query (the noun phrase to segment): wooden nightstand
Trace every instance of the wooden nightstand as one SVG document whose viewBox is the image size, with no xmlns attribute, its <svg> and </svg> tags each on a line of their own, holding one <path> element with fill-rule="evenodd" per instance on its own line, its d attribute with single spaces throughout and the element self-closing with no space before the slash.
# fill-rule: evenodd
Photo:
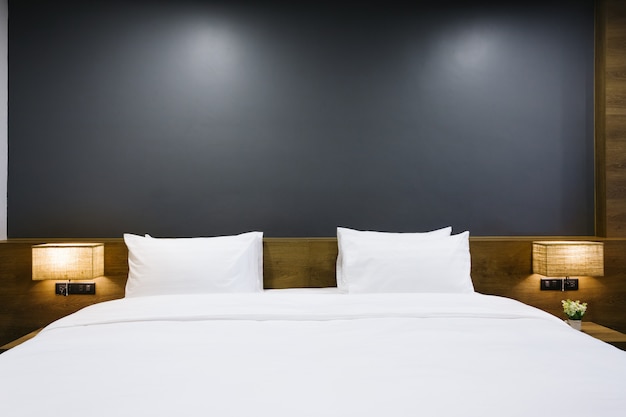
<svg viewBox="0 0 626 417">
<path fill-rule="evenodd" d="M 626 350 L 626 334 L 617 331 L 598 324 L 593 322 L 583 321 L 582 324 L 582 331 L 587 334 L 593 337 L 615 346 L 623 350 Z"/>
<path fill-rule="evenodd" d="M 40 328 L 28 334 L 17 339 L 2 346 L 0 346 L 0 353 L 1 353 L 14 347 L 30 339 L 39 333 L 42 329 L 43 328 Z"/>
</svg>

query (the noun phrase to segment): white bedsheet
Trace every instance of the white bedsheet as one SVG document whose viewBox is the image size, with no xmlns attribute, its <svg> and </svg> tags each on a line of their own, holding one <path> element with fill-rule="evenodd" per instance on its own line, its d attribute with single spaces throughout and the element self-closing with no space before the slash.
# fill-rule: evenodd
<svg viewBox="0 0 626 417">
<path fill-rule="evenodd" d="M 51 324 L 36 337 L 0 356 L 0 416 L 292 416 L 378 416 L 578 416 L 609 417 L 626 415 L 626 353 L 572 329 L 553 316 L 510 299 L 476 294 L 307 294 L 272 292 L 261 294 L 230 294 L 139 297 L 97 304 Z"/>
</svg>

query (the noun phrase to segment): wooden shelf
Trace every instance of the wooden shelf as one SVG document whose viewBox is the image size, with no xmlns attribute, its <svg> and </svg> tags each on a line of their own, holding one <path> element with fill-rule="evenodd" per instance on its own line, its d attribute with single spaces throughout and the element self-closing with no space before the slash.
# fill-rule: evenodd
<svg viewBox="0 0 626 417">
<path fill-rule="evenodd" d="M 593 322 L 583 321 L 581 330 L 585 333 L 593 337 L 603 341 L 611 344 L 619 348 L 626 350 L 626 334 L 620 332 L 598 324 Z"/>
</svg>

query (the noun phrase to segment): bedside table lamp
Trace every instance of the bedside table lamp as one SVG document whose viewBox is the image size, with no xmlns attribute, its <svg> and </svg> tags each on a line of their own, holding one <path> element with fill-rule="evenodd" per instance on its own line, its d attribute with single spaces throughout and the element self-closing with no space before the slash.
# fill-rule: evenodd
<svg viewBox="0 0 626 417">
<path fill-rule="evenodd" d="M 603 242 L 581 241 L 535 241 L 533 245 L 532 253 L 533 267 L 533 272 L 548 277 L 565 277 L 565 280 L 542 280 L 541 289 L 554 289 L 567 290 L 578 289 L 578 280 L 570 280 L 570 276 L 604 276 L 604 261 L 603 250 L 604 246 Z M 560 281 L 561 288 L 553 288 L 556 281 Z"/>
<path fill-rule="evenodd" d="M 65 284 L 57 284 L 56 292 L 63 295 L 76 294 L 95 294 L 95 283 L 83 284 L 70 284 L 69 280 L 89 280 L 104 275 L 104 243 L 56 243 L 54 244 L 44 244 L 32 246 L 32 280 L 68 280 Z"/>
</svg>

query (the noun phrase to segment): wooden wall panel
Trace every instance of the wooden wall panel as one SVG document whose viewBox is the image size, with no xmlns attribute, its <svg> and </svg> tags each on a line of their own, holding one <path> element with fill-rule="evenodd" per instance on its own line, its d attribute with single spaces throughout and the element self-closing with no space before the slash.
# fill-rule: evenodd
<svg viewBox="0 0 626 417">
<path fill-rule="evenodd" d="M 626 2 L 619 0 L 604 0 L 598 2 L 596 22 L 596 170 L 596 234 L 611 237 L 626 237 Z"/>
<path fill-rule="evenodd" d="M 336 259 L 338 250 L 336 238 L 328 238 L 292 239 L 288 238 L 264 238 L 264 284 L 266 288 L 315 287 L 321 287 L 336 286 L 335 273 L 335 263 L 329 260 Z"/>
<path fill-rule="evenodd" d="M 471 240 L 472 262 L 472 276 L 476 290 L 482 293 L 510 297 L 549 312 L 559 317 L 563 317 L 560 301 L 564 298 L 573 298 L 588 302 L 590 306 L 585 320 L 594 321 L 626 332 L 626 259 L 623 255 L 626 251 L 626 239 L 592 239 L 605 242 L 605 277 L 579 277 L 580 290 L 571 292 L 549 291 L 539 291 L 539 282 L 542 276 L 532 273 L 532 240 L 552 240 L 548 237 L 534 238 L 478 238 Z"/>
<path fill-rule="evenodd" d="M 470 248 L 472 256 L 472 276 L 476 290 L 483 293 L 511 297 L 562 317 L 560 300 L 567 297 L 580 299 L 589 302 L 589 309 L 586 318 L 622 331 L 626 331 L 626 256 L 626 239 L 595 239 L 605 241 L 605 277 L 580 277 L 580 291 L 566 293 L 539 291 L 540 276 L 532 274 L 531 244 L 535 237 L 475 237 L 470 239 Z M 97 287 L 97 295 L 70 296 L 66 297 L 54 295 L 54 281 L 31 281 L 31 245 L 43 242 L 39 240 L 20 240 L 0 242 L 0 345 L 4 344 L 90 304 L 123 297 L 127 271 L 127 251 L 122 239 L 96 239 L 105 242 L 105 276 L 95 280 Z M 311 287 L 335 286 L 335 266 L 337 254 L 337 244 L 335 238 L 269 238 L 264 240 L 264 275 L 266 288 Z M 553 238 L 541 237 L 546 241 Z"/>
</svg>

